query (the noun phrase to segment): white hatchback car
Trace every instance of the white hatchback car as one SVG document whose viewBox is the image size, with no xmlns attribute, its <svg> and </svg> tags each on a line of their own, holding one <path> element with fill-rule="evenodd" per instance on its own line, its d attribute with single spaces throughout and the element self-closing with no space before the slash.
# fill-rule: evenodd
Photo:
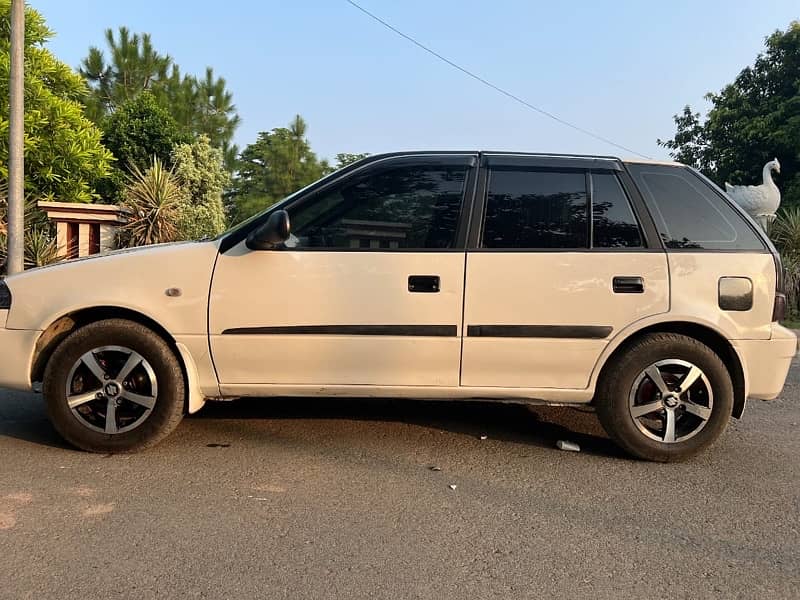
<svg viewBox="0 0 800 600">
<path fill-rule="evenodd" d="M 614 158 L 480 152 L 415 152 L 373 156 L 326 177 L 213 240 L 133 249 L 29 271 L 0 282 L 0 385 L 27 391 L 41 381 L 51 421 L 68 442 L 90 451 L 133 451 L 153 445 L 175 428 L 185 413 L 198 411 L 206 400 L 245 396 L 347 396 L 472 399 L 594 406 L 609 435 L 627 451 L 641 458 L 663 461 L 685 458 L 708 446 L 722 433 L 731 416 L 741 417 L 746 398 L 773 399 L 780 393 L 797 346 L 795 334 L 777 324 L 785 309 L 780 259 L 767 237 L 724 193 L 697 172 L 680 164 L 624 162 Z"/>
</svg>

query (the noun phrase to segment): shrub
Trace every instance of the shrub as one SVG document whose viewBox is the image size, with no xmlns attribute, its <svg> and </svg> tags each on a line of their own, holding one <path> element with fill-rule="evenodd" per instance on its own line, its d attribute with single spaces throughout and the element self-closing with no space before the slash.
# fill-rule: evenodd
<svg viewBox="0 0 800 600">
<path fill-rule="evenodd" d="M 196 205 L 185 201 L 180 204 L 176 218 L 177 239 L 188 240 L 199 240 L 214 237 L 226 229 L 225 217 L 220 203 L 219 209 L 205 205 Z"/>
<path fill-rule="evenodd" d="M 177 221 L 182 205 L 185 200 L 185 194 L 177 178 L 171 169 L 167 169 L 157 157 L 153 157 L 150 167 L 143 173 L 137 166 L 133 166 L 123 193 L 122 206 L 130 211 L 129 222 L 120 230 L 119 243 L 123 246 L 139 246 L 174 241 L 179 239 Z"/>
<path fill-rule="evenodd" d="M 177 225 L 179 239 L 197 239 L 216 236 L 226 228 L 226 222 L 222 198 L 223 189 L 230 181 L 230 175 L 225 169 L 223 163 L 224 158 L 221 150 L 211 146 L 209 137 L 202 135 L 195 142 L 177 145 L 172 152 L 175 174 L 185 194 L 183 203 L 179 211 Z"/>
</svg>

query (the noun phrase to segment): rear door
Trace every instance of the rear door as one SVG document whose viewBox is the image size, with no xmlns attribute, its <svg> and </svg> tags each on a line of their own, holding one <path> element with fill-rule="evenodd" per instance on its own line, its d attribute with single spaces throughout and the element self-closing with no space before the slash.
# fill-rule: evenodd
<svg viewBox="0 0 800 600">
<path fill-rule="evenodd" d="M 666 256 L 656 238 L 648 217 L 643 228 L 632 200 L 642 202 L 616 160 L 497 155 L 484 155 L 467 261 L 461 386 L 586 389 L 593 367 L 609 340 L 619 331 L 639 319 L 668 310 L 669 288 Z"/>
<path fill-rule="evenodd" d="M 243 240 L 219 255 L 213 279 L 210 302 L 210 333 L 213 358 L 224 393 L 254 393 L 259 387 L 274 384 L 293 386 L 358 385 L 389 386 L 458 386 L 459 377 L 464 279 L 467 197 L 471 200 L 475 181 L 476 155 L 434 154 L 379 159 L 286 204 L 292 224 L 292 237 L 283 249 L 248 251 Z"/>
</svg>

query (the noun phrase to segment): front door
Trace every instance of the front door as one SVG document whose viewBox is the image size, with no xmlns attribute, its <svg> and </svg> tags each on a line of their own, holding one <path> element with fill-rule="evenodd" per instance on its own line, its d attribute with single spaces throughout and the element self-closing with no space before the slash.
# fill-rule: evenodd
<svg viewBox="0 0 800 600">
<path fill-rule="evenodd" d="M 210 341 L 214 362 L 224 392 L 229 393 L 269 384 L 289 386 L 363 385 L 370 386 L 457 386 L 459 381 L 466 233 L 463 223 L 474 178 L 474 155 L 414 155 L 377 160 L 331 181 L 283 205 L 291 215 L 292 235 L 284 248 L 264 251 L 248 251 L 243 240 L 218 256 L 210 297 Z"/>
<path fill-rule="evenodd" d="M 617 160 L 491 156 L 484 157 L 478 213 L 467 258 L 464 327 L 465 331 L 461 385 L 469 386 L 585 389 L 601 352 L 616 333 L 636 320 L 668 310 L 669 290 L 666 256 L 656 241 L 645 235 L 629 198 L 633 191 Z"/>
</svg>

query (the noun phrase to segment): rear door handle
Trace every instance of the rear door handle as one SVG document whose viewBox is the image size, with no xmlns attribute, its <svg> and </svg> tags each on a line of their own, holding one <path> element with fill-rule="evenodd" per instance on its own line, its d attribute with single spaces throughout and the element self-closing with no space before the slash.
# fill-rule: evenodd
<svg viewBox="0 0 800 600">
<path fill-rule="evenodd" d="M 440 290 L 440 277 L 437 275 L 412 275 L 408 277 L 408 291 L 414 293 L 438 293 Z"/>
<path fill-rule="evenodd" d="M 635 294 L 644 293 L 644 282 L 642 277 L 636 276 L 618 276 L 613 278 L 612 287 L 614 293 L 633 293 Z"/>
</svg>

